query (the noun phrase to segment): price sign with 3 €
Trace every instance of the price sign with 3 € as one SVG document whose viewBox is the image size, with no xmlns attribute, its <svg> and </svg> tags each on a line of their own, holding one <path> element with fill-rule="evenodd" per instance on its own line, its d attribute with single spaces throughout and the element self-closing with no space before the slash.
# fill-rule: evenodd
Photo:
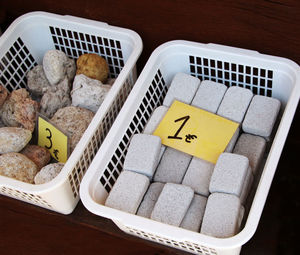
<svg viewBox="0 0 300 255">
<path fill-rule="evenodd" d="M 39 115 L 38 118 L 37 122 L 38 128 L 38 145 L 44 147 L 49 150 L 53 158 L 60 162 L 64 163 L 67 161 L 68 157 L 68 136 L 66 135 L 48 121 L 43 116 Z"/>
<path fill-rule="evenodd" d="M 153 134 L 159 136 L 161 139 L 163 144 L 184 152 L 211 162 L 215 164 L 219 156 L 225 149 L 237 129 L 239 124 L 209 112 L 187 104 L 175 100 L 156 129 Z"/>
</svg>

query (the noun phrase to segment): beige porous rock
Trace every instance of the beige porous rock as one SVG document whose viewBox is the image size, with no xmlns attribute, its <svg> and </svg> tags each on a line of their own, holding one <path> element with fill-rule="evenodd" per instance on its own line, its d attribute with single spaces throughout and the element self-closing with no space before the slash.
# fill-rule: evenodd
<svg viewBox="0 0 300 255">
<path fill-rule="evenodd" d="M 64 52 L 57 50 L 50 50 L 45 53 L 45 54 L 43 58 L 43 67 L 45 75 L 51 85 L 55 85 L 61 81 L 66 77 L 70 80 L 72 80 L 75 75 L 76 71 L 76 65 L 74 60 L 73 59 L 69 59 Z"/>
<path fill-rule="evenodd" d="M 82 74 L 75 76 L 73 84 L 73 89 L 71 92 L 72 104 L 73 106 L 77 106 L 88 109 L 89 110 L 96 113 L 98 109 L 104 100 L 111 87 L 110 85 L 104 85 L 101 81 L 94 79 L 92 79 Z"/>
<path fill-rule="evenodd" d="M 72 152 L 94 116 L 93 112 L 84 108 L 72 106 L 67 106 L 69 107 L 65 107 L 58 110 L 51 119 L 51 122 L 55 125 L 67 135 L 69 136 L 70 140 L 70 148 Z"/>
<path fill-rule="evenodd" d="M 109 69 L 108 65 L 105 59 L 97 54 L 89 53 L 88 54 L 84 54 L 80 56 L 77 60 L 76 65 L 77 63 L 77 69 L 76 74 L 83 74 L 93 79 L 97 79 L 103 83 L 105 83 L 108 77 Z"/>
<path fill-rule="evenodd" d="M 43 167 L 48 164 L 51 158 L 51 154 L 50 153 L 46 148 L 36 145 L 32 144 L 28 144 L 20 153 L 24 155 L 34 162 L 37 166 L 39 170 Z"/>
<path fill-rule="evenodd" d="M 53 163 L 45 166 L 38 172 L 34 179 L 34 183 L 37 184 L 41 184 L 46 183 L 50 181 L 56 177 L 60 172 L 62 169 L 64 165 L 63 163 Z"/>
<path fill-rule="evenodd" d="M 3 123 L 7 126 L 18 127 L 22 127 L 29 130 L 32 132 L 34 131 L 36 119 L 36 115 L 39 109 L 39 103 L 31 99 L 27 90 L 23 88 L 13 91 L 8 97 L 4 103 L 0 111 Z"/>
<path fill-rule="evenodd" d="M 33 95 L 37 97 L 41 97 L 44 93 L 45 89 L 46 89 L 51 86 L 51 85 L 45 75 L 42 65 L 37 65 L 27 73 L 26 78 L 27 76 L 27 85 L 28 89 L 32 94 Z"/>
<path fill-rule="evenodd" d="M 42 97 L 40 104 L 40 113 L 44 115 L 49 118 L 51 118 L 58 109 L 71 105 L 70 91 L 70 87 L 71 85 L 68 79 L 65 77 L 61 82 L 54 86 L 49 87 Z"/>
<path fill-rule="evenodd" d="M 34 178 L 38 171 L 38 169 L 34 162 L 32 161 L 24 155 L 20 153 L 11 152 L 11 153 L 2 154 L 0 157 L 0 174 L 11 178 L 17 179 L 17 180 L 33 184 L 34 182 Z"/>
<path fill-rule="evenodd" d="M 32 137 L 32 133 L 28 130 L 23 128 L 13 127 L 4 127 L 0 128 L 0 154 L 2 154 L 10 152 L 18 152 L 22 150 L 28 143 L 31 139 Z"/>
<path fill-rule="evenodd" d="M 9 94 L 7 90 L 4 86 L 0 85 L 0 107 L 2 106 L 6 99 L 8 95 Z"/>
</svg>

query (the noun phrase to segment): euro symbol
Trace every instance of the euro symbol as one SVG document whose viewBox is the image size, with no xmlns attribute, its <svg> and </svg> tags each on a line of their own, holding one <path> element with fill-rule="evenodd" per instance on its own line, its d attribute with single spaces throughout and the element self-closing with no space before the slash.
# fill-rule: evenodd
<svg viewBox="0 0 300 255">
<path fill-rule="evenodd" d="M 190 141 L 194 139 L 198 137 L 196 135 L 188 134 L 187 136 L 186 134 L 185 142 L 190 143 L 192 142 Z"/>
</svg>

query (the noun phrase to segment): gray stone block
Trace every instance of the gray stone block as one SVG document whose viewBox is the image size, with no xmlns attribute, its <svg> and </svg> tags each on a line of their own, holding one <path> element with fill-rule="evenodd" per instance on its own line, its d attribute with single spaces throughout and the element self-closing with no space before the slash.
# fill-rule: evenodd
<svg viewBox="0 0 300 255">
<path fill-rule="evenodd" d="M 147 190 L 150 183 L 148 177 L 144 175 L 129 171 L 124 170 L 121 173 L 115 183 L 106 200 L 105 205 L 106 206 L 113 208 L 130 213 L 135 214 L 143 198 L 143 197 Z"/>
<path fill-rule="evenodd" d="M 244 133 L 242 134 L 241 134 L 237 142 L 233 151 L 233 153 L 238 154 L 245 156 L 249 159 L 249 163 L 251 167 L 253 174 L 255 174 L 262 161 L 265 152 L 266 146 L 266 140 L 262 137 L 254 135 Z"/>
<path fill-rule="evenodd" d="M 137 214 L 137 215 L 142 216 L 148 218 L 150 218 L 152 212 L 156 202 L 164 186 L 164 184 L 163 183 L 155 182 L 151 184 L 150 185 L 138 209 Z"/>
<path fill-rule="evenodd" d="M 132 138 L 125 158 L 124 165 L 124 170 L 132 171 L 146 175 L 151 179 L 152 179 L 154 173 L 158 163 L 159 158 L 161 151 L 161 141 L 160 137 L 152 135 L 144 134 L 135 134 Z"/>
<path fill-rule="evenodd" d="M 211 236 L 219 238 L 225 238 L 234 236 L 238 232 L 240 221 L 241 212 L 241 208 L 240 199 L 236 196 L 231 194 L 219 193 L 212 193 L 208 198 L 200 232 L 200 233 Z"/>
<path fill-rule="evenodd" d="M 245 204 L 247 198 L 251 188 L 253 181 L 254 178 L 253 177 L 252 171 L 250 166 L 249 165 L 247 172 L 243 186 L 242 191 L 240 196 L 240 200 L 242 205 Z"/>
<path fill-rule="evenodd" d="M 143 133 L 146 134 L 152 134 L 156 129 L 159 124 L 165 115 L 169 108 L 165 106 L 162 105 L 162 106 L 157 107 L 152 114 L 145 127 Z"/>
<path fill-rule="evenodd" d="M 222 153 L 219 157 L 215 166 L 211 179 L 210 183 L 209 188 L 210 193 L 219 192 L 224 193 L 233 194 L 240 197 L 242 192 L 246 177 L 249 165 L 249 160 L 244 156 L 236 154 L 228 153 Z"/>
<path fill-rule="evenodd" d="M 235 145 L 240 135 L 240 130 L 241 130 L 240 126 L 239 126 L 229 142 L 227 146 L 224 151 L 225 152 L 229 152 L 229 153 L 233 151 Z"/>
<path fill-rule="evenodd" d="M 172 148 L 170 147 L 166 147 L 165 151 L 158 165 L 155 173 L 153 179 L 155 182 L 159 182 L 168 183 L 166 182 L 176 183 L 180 184 L 185 174 L 190 162 L 192 158 L 192 156 L 188 154 Z"/>
<path fill-rule="evenodd" d="M 175 226 L 179 226 L 181 223 L 190 205 L 193 198 L 194 194 L 193 190 L 189 187 L 179 184 L 170 183 L 166 183 L 157 201 L 151 214 L 151 219 Z"/>
<path fill-rule="evenodd" d="M 279 112 L 281 103 L 280 101 L 274 98 L 263 96 L 255 95 L 252 100 L 242 125 L 242 128 L 244 132 L 265 137 L 265 138 L 269 138 L 272 132 L 273 127 L 276 121 L 277 116 Z"/>
<path fill-rule="evenodd" d="M 209 196 L 209 187 L 211 176 L 213 172 L 214 168 L 215 165 L 211 163 L 200 158 L 194 157 L 193 157 L 189 165 L 185 175 L 183 179 L 182 184 L 190 187 L 194 190 L 195 193 L 205 196 Z"/>
<path fill-rule="evenodd" d="M 253 94 L 251 90 L 235 86 L 228 88 L 220 105 L 217 111 L 217 114 L 223 117 L 239 123 L 241 123 L 243 120 L 249 105 Z"/>
<path fill-rule="evenodd" d="M 192 201 L 190 206 L 187 212 L 180 225 L 182 228 L 197 232 L 199 232 L 205 210 L 206 205 L 207 201 L 207 197 L 195 194 Z"/>
<path fill-rule="evenodd" d="M 198 90 L 193 100 L 192 101 L 191 105 L 213 113 L 216 113 L 219 106 L 227 89 L 227 87 L 223 84 L 208 80 L 203 80 L 205 81 L 202 81 Z"/>
<path fill-rule="evenodd" d="M 183 73 L 177 73 L 174 77 L 171 83 L 165 98 L 163 102 L 163 105 L 170 107 L 174 100 L 177 100 L 184 103 L 189 104 L 191 103 L 200 84 L 200 80 L 197 78 L 187 74 Z"/>
</svg>

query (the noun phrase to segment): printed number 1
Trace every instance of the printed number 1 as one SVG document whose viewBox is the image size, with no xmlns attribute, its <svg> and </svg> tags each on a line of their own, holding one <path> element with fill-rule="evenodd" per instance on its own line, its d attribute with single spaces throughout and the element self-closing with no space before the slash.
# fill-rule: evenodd
<svg viewBox="0 0 300 255">
<path fill-rule="evenodd" d="M 181 140 L 183 138 L 178 136 L 178 135 L 188 120 L 189 120 L 190 116 L 185 116 L 183 117 L 182 117 L 178 119 L 174 120 L 174 122 L 182 121 L 183 119 L 183 122 L 177 131 L 174 136 L 168 136 L 169 139 L 177 139 Z"/>
</svg>

